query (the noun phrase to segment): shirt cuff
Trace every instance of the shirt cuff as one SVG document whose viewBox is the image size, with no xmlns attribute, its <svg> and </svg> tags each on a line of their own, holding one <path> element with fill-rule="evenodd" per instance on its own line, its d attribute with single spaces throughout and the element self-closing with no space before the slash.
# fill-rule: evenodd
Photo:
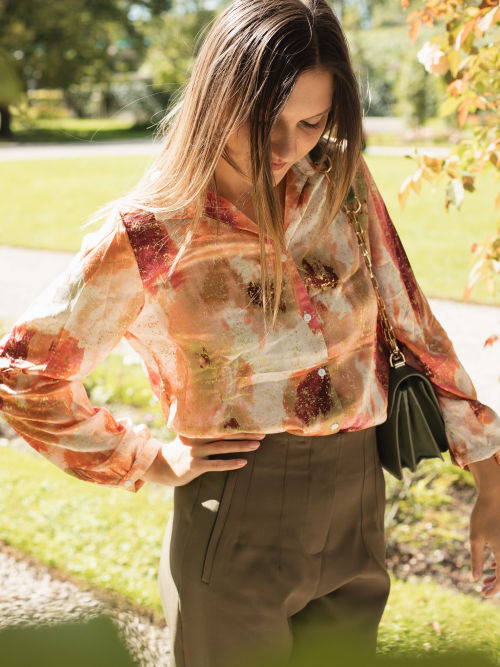
<svg viewBox="0 0 500 667">
<path fill-rule="evenodd" d="M 121 479 L 117 486 L 134 493 L 140 490 L 146 482 L 142 477 L 155 460 L 159 450 L 161 450 L 163 443 L 152 437 L 149 428 L 145 425 L 133 426 L 133 430 L 138 439 L 139 443 L 135 452 L 135 458 L 132 466 L 126 474 Z"/>
</svg>

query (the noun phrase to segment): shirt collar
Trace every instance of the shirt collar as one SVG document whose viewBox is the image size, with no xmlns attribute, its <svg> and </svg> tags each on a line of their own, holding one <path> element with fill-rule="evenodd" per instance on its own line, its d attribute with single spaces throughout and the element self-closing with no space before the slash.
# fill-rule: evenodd
<svg viewBox="0 0 500 667">
<path fill-rule="evenodd" d="M 314 166 L 310 157 L 307 155 L 292 165 L 286 173 L 284 227 L 286 231 L 296 207 L 299 198 L 305 184 L 311 177 L 321 172 Z M 236 228 L 258 235 L 258 226 L 232 203 L 221 195 L 216 195 L 212 190 L 208 190 L 204 211 L 204 216 L 227 223 Z"/>
</svg>

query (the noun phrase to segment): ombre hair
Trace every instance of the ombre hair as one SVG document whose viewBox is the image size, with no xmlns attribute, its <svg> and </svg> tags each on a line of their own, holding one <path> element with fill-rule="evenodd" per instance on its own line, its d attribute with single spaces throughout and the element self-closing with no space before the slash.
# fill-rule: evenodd
<svg viewBox="0 0 500 667">
<path fill-rule="evenodd" d="M 268 310 L 272 312 L 271 329 L 275 325 L 282 289 L 282 264 L 274 259 L 280 257 L 284 247 L 284 233 L 280 204 L 275 194 L 270 158 L 270 136 L 273 125 L 285 105 L 300 74 L 315 68 L 327 69 L 333 75 L 334 95 L 323 136 L 309 154 L 312 161 L 320 170 L 328 154 L 331 167 L 322 215 L 325 223 L 331 221 L 340 208 L 355 174 L 362 145 L 362 114 L 358 84 L 352 68 L 348 47 L 340 23 L 326 0 L 235 0 L 217 15 L 200 45 L 189 80 L 159 125 L 158 134 L 163 136 L 161 153 L 134 188 L 128 194 L 105 207 L 135 208 L 173 218 L 190 218 L 186 235 L 169 270 L 170 276 L 196 231 L 203 212 L 218 161 L 222 157 L 241 173 L 226 151 L 227 138 L 242 124 L 248 124 L 251 162 L 252 198 L 260 244 L 262 301 L 266 332 Z M 274 251 L 271 256 L 266 249 L 270 243 Z"/>
</svg>

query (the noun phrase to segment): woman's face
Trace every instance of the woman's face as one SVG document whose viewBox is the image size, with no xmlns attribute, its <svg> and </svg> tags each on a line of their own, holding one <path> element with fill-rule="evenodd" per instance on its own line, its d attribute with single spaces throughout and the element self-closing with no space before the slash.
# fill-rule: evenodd
<svg viewBox="0 0 500 667">
<path fill-rule="evenodd" d="M 271 165 L 276 185 L 280 182 L 290 167 L 305 156 L 318 142 L 324 131 L 333 96 L 333 75 L 324 69 L 315 69 L 304 72 L 300 75 L 283 110 L 276 120 L 271 131 Z M 227 145 L 230 155 L 246 176 L 245 180 L 250 182 L 250 150 L 248 125 L 246 123 L 230 136 Z"/>
</svg>

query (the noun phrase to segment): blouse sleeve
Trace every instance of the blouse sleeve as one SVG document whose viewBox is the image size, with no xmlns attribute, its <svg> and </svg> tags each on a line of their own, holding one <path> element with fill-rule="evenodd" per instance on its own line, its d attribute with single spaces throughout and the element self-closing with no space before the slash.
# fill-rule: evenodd
<svg viewBox="0 0 500 667">
<path fill-rule="evenodd" d="M 92 406 L 82 382 L 111 351 L 137 318 L 144 305 L 143 285 L 133 251 L 120 215 L 112 213 L 100 229 L 85 236 L 79 251 L 72 259 L 67 269 L 44 290 L 0 341 L 0 413 L 9 424 L 33 448 L 65 472 L 83 480 L 136 492 L 146 483 L 141 477 L 155 459 L 161 443 L 153 438 L 147 425 L 134 426 L 128 418 L 115 419 L 106 408 Z"/>
<path fill-rule="evenodd" d="M 429 304 L 416 280 L 404 249 L 384 202 L 364 159 L 362 159 L 358 181 L 362 180 L 364 212 L 367 216 L 368 238 L 374 271 L 378 281 L 381 295 L 386 305 L 388 314 L 408 363 L 427 375 L 433 384 L 443 413 L 452 462 L 467 470 L 467 464 L 495 456 L 496 463 L 500 464 L 500 418 L 491 408 L 478 401 L 476 391 L 470 378 L 461 364 L 446 333 L 431 311 Z"/>
</svg>

